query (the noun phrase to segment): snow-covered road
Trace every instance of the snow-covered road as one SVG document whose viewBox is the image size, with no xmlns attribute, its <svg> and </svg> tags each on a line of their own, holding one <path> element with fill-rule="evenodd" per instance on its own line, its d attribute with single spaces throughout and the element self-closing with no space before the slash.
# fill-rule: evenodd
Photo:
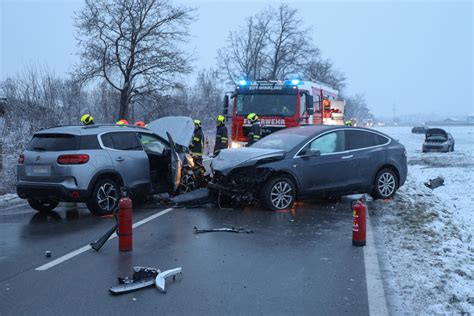
<svg viewBox="0 0 474 316">
<path fill-rule="evenodd" d="M 380 127 L 379 130 L 399 140 L 407 149 L 409 169 L 407 180 L 392 202 L 375 201 L 373 209 L 369 210 L 374 224 L 374 228 L 384 260 L 387 277 L 385 281 L 392 296 L 392 311 L 396 313 L 425 314 L 474 312 L 474 146 L 474 127 L 445 127 L 456 140 L 455 151 L 448 153 L 422 153 L 421 148 L 425 135 L 411 134 L 411 127 Z M 438 176 L 444 177 L 445 185 L 432 190 L 424 186 L 423 183 Z"/>
</svg>

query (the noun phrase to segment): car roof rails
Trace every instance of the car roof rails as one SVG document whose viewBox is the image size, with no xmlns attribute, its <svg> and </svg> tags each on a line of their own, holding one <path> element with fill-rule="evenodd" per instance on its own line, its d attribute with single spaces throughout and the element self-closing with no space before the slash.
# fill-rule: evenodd
<svg viewBox="0 0 474 316">
<path fill-rule="evenodd" d="M 87 125 L 82 127 L 83 129 L 87 129 L 103 127 L 119 127 L 124 128 L 122 127 L 131 128 L 135 128 L 148 129 L 145 127 L 138 126 L 126 124 L 120 125 L 122 124 L 95 124 L 93 125 Z"/>
</svg>

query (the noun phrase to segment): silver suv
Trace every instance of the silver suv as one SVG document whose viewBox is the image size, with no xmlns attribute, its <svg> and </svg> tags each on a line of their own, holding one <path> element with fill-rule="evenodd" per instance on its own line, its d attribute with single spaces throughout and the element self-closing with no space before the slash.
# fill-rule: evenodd
<svg viewBox="0 0 474 316">
<path fill-rule="evenodd" d="M 36 133 L 25 152 L 18 158 L 17 181 L 17 193 L 19 197 L 26 199 L 32 208 L 39 211 L 49 211 L 55 208 L 60 201 L 73 202 L 85 202 L 90 211 L 96 215 L 110 214 L 118 205 L 120 186 L 127 187 L 135 199 L 140 199 L 149 194 L 168 192 L 174 193 L 178 190 L 181 180 L 184 166 L 192 166 L 193 162 L 188 152 L 187 147 L 192 137 L 194 126 L 192 119 L 188 117 L 167 117 L 149 123 L 148 128 L 117 125 L 67 126 L 52 128 Z"/>
</svg>

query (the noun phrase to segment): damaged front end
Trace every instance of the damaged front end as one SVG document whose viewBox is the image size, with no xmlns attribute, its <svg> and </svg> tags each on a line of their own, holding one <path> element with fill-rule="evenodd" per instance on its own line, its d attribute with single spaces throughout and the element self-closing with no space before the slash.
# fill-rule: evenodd
<svg viewBox="0 0 474 316">
<path fill-rule="evenodd" d="M 212 190 L 224 195 L 238 203 L 252 203 L 259 199 L 259 195 L 263 185 L 275 171 L 272 167 L 266 164 L 283 159 L 285 154 L 283 151 L 277 150 L 246 148 L 240 148 L 224 150 L 212 161 L 211 167 L 213 174 L 212 181 L 209 182 L 208 187 Z"/>
</svg>

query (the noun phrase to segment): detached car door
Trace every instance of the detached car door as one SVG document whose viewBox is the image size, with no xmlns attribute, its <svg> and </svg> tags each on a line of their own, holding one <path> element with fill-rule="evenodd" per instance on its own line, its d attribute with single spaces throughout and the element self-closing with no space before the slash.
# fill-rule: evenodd
<svg viewBox="0 0 474 316">
<path fill-rule="evenodd" d="M 139 141 L 137 133 L 128 131 L 121 132 L 109 132 L 101 135 L 101 141 L 104 148 L 106 149 L 112 160 L 115 170 L 119 172 L 122 177 L 125 186 L 131 189 L 135 189 L 144 190 L 148 192 L 150 188 L 150 173 L 148 157 Z"/>
<path fill-rule="evenodd" d="M 169 133 L 167 131 L 167 135 L 170 146 L 170 155 L 171 153 L 170 165 L 171 179 L 173 188 L 173 192 L 176 192 L 180 184 L 181 178 L 182 163 L 177 152 L 177 147 L 173 139 Z"/>
</svg>

